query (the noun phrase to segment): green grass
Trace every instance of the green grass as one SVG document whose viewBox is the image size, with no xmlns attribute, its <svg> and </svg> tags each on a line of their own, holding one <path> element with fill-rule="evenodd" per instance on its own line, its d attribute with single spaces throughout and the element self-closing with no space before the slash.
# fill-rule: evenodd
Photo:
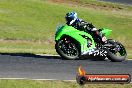
<svg viewBox="0 0 132 88">
<path fill-rule="evenodd" d="M 90 4 L 96 4 L 94 3 L 98 4 L 93 7 L 93 6 L 86 6 L 71 4 L 70 5 L 66 3 L 53 3 L 49 1 L 45 0 L 1 0 L 0 3 L 0 52 L 16 52 L 39 53 L 56 54 L 54 47 L 54 35 L 57 24 L 65 23 L 65 19 L 64 18 L 66 13 L 70 11 L 75 11 L 77 12 L 79 17 L 89 22 L 90 21 L 91 22 L 98 28 L 104 27 L 109 28 L 113 30 L 112 34 L 110 37 L 115 39 L 118 40 L 123 43 L 127 49 L 129 58 L 132 58 L 132 34 L 131 36 L 132 32 L 131 30 L 132 26 L 132 9 L 130 6 L 116 5 L 114 3 L 114 5 L 118 7 L 121 6 L 122 9 L 111 8 L 103 9 L 105 6 L 102 9 L 101 3 L 94 0 L 90 0 Z M 86 0 L 83 0 L 81 4 L 87 4 Z M 112 6 L 113 4 L 108 4 L 110 5 L 108 6 Z"/>
<path fill-rule="evenodd" d="M 87 84 L 83 86 L 78 85 L 76 82 L 61 81 L 38 81 L 24 80 L 0 80 L 0 88 L 114 88 L 112 87 L 117 88 L 131 88 L 132 86 L 132 84 Z"/>
<path fill-rule="evenodd" d="M 1 42 L 0 45 L 0 53 L 28 53 L 39 54 L 37 53 L 42 54 L 40 53 L 47 54 L 56 54 L 55 50 L 54 49 L 54 45 L 52 44 L 51 46 L 50 42 L 46 42 L 36 41 L 29 41 L 25 40 L 27 41 L 21 40 L 8 40 L 6 41 L 5 39 L 4 41 L 0 41 Z"/>
</svg>

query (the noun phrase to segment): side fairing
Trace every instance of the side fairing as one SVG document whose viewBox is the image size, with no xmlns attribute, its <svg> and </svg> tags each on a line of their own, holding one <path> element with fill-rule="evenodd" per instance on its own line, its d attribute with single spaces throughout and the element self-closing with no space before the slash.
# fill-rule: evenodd
<svg viewBox="0 0 132 88">
<path fill-rule="evenodd" d="M 60 38 L 64 35 L 66 35 L 71 37 L 80 43 L 81 47 L 81 52 L 87 51 L 94 48 L 95 46 L 94 40 L 93 39 L 91 35 L 83 31 L 80 31 L 74 28 L 75 27 L 67 26 L 63 26 L 59 28 L 58 28 L 55 35 L 55 41 L 59 41 L 57 40 L 62 39 Z M 88 43 L 87 39 L 82 36 L 85 36 L 91 39 L 92 40 L 92 44 L 89 48 L 87 47 Z"/>
</svg>

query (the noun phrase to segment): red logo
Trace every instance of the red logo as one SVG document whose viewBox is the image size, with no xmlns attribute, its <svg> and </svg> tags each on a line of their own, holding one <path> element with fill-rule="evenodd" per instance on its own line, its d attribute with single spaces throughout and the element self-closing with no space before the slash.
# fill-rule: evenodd
<svg viewBox="0 0 132 88">
<path fill-rule="evenodd" d="M 77 83 L 81 84 L 90 83 L 130 83 L 131 82 L 131 78 L 129 74 L 86 74 L 86 71 L 80 66 L 78 69 L 77 76 L 76 81 L 77 79 Z"/>
</svg>

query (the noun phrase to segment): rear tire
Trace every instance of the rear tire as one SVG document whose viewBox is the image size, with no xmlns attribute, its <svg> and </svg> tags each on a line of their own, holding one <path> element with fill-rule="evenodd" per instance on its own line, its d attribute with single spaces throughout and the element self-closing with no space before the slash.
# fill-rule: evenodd
<svg viewBox="0 0 132 88">
<path fill-rule="evenodd" d="M 109 59 L 113 62 L 120 62 L 124 61 L 127 55 L 126 51 L 123 45 L 120 43 L 114 40 L 110 40 L 108 41 L 109 43 L 114 45 L 115 44 L 119 46 L 120 50 L 117 52 L 113 53 L 113 52 L 109 50 L 107 51 L 107 55 L 108 59 Z M 115 55 L 118 53 L 121 55 L 119 56 Z"/>
</svg>

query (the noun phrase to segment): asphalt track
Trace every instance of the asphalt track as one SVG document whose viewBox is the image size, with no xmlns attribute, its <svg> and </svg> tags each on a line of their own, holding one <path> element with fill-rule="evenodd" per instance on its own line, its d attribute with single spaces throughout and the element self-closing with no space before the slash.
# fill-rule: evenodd
<svg viewBox="0 0 132 88">
<path fill-rule="evenodd" d="M 127 60 L 123 62 L 112 62 L 108 60 L 102 61 L 96 61 L 96 59 L 78 60 L 60 60 L 62 59 L 58 56 L 43 56 L 28 54 L 0 54 L 0 78 L 19 78 L 36 79 L 49 79 L 66 80 L 75 80 L 76 76 L 76 72 L 78 67 L 81 66 L 85 69 L 88 74 L 92 74 L 90 73 L 97 74 L 97 73 L 104 74 L 117 74 L 119 73 L 128 74 L 132 75 L 132 60 Z"/>
<path fill-rule="evenodd" d="M 106 1 L 110 2 L 117 3 L 125 4 L 132 5 L 132 0 L 99 0 L 102 1 Z"/>
</svg>

